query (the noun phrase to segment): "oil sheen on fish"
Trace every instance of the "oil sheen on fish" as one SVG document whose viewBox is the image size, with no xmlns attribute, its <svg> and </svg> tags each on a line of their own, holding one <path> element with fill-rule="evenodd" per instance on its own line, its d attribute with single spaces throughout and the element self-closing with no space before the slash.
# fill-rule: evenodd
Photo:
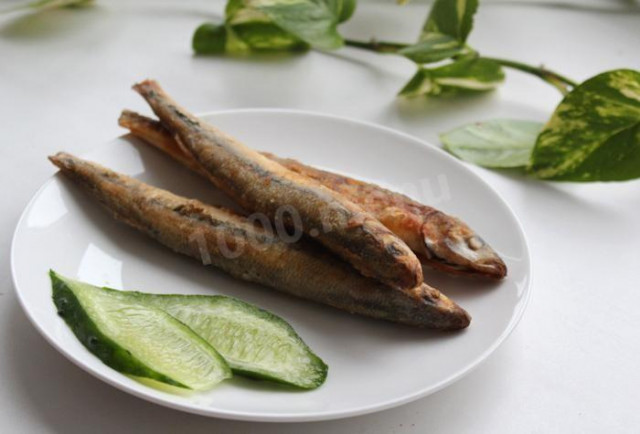
<svg viewBox="0 0 640 434">
<path fill-rule="evenodd" d="M 415 201 L 406 196 L 375 185 L 330 172 L 317 169 L 292 159 L 284 159 L 268 153 L 262 153 L 288 169 L 314 179 L 329 188 L 343 195 L 370 213 L 403 240 L 418 256 L 424 264 L 452 273 L 485 276 L 495 278 L 503 278 L 507 272 L 507 267 L 497 253 L 465 223 L 436 209 Z M 188 168 L 206 177 L 202 168 L 180 144 L 162 123 L 130 111 L 123 111 L 119 123 L 137 137 L 158 148 Z"/>
<path fill-rule="evenodd" d="M 137 229 L 175 251 L 213 265 L 240 279 L 265 285 L 289 294 L 364 316 L 415 326 L 444 330 L 457 330 L 468 326 L 471 318 L 465 311 L 437 290 L 424 284 L 406 291 L 397 291 L 359 273 L 348 264 L 328 252 L 321 246 L 309 240 L 302 240 L 296 243 L 285 242 L 273 233 L 253 224 L 246 218 L 228 210 L 206 205 L 196 200 L 187 199 L 65 153 L 59 153 L 49 158 L 63 174 L 99 201 L 114 218 Z"/>
<path fill-rule="evenodd" d="M 288 226 L 306 233 L 351 264 L 365 276 L 374 278 L 396 289 L 407 290 L 420 285 L 423 279 L 421 264 L 411 249 L 391 231 L 359 206 L 316 181 L 287 169 L 278 163 L 264 156 L 194 116 L 176 104 L 160 87 L 156 82 L 147 80 L 133 87 L 146 100 L 165 126 L 179 138 L 182 145 L 205 170 L 210 180 L 248 212 L 262 213 L 277 224 L 279 220 Z"/>
</svg>

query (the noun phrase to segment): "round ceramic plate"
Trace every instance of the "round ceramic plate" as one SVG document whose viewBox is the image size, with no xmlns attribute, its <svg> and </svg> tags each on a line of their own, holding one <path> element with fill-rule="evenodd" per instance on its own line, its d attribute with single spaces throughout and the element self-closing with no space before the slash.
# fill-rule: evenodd
<svg viewBox="0 0 640 434">
<path fill-rule="evenodd" d="M 320 305 L 286 296 L 267 288 L 232 279 L 221 272 L 177 254 L 110 218 L 92 198 L 58 175 L 46 182 L 28 205 L 15 231 L 11 255 L 14 285 L 27 316 L 50 343 L 74 363 L 104 381 L 137 396 L 170 407 L 209 416 L 256 421 L 307 421 L 346 417 L 382 410 L 423 397 L 456 381 L 483 361 L 512 331 L 523 312 L 530 290 L 530 259 L 523 231 L 515 215 L 497 193 L 464 165 L 441 150 L 402 133 L 370 124 L 318 114 L 279 110 L 244 110 L 213 113 L 202 117 L 252 147 L 301 160 L 306 163 L 378 183 L 462 218 L 491 244 L 505 260 L 510 274 L 501 282 L 449 277 L 435 272 L 427 272 L 424 279 L 466 308 L 474 318 L 469 329 L 453 333 L 432 332 L 355 316 Z M 53 307 L 48 269 L 92 283 L 117 288 L 162 293 L 203 294 L 226 294 L 253 303 L 286 319 L 318 355 L 330 366 L 326 383 L 317 390 L 301 392 L 265 382 L 234 378 L 205 393 L 177 395 L 150 388 L 104 365 L 81 345 Z M 215 203 L 223 200 L 208 183 L 137 140 L 125 135 L 82 156 L 175 193 Z"/>
</svg>

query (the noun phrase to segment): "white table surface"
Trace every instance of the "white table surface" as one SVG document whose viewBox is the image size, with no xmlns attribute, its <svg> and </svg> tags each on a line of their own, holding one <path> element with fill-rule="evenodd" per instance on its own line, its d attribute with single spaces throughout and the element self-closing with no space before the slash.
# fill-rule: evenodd
<svg viewBox="0 0 640 434">
<path fill-rule="evenodd" d="M 371 415 L 329 422 L 300 424 L 261 424 L 218 420 L 177 412 L 134 398 L 103 383 L 74 366 L 42 339 L 21 311 L 12 286 L 9 267 L 10 239 L 19 215 L 33 193 L 55 170 L 44 157 L 60 149 L 80 154 L 124 132 L 115 123 L 120 110 L 125 107 L 148 112 L 142 100 L 128 89 L 133 82 L 153 76 L 194 112 L 241 107 L 281 107 L 311 110 L 371 121 L 402 130 L 438 145 L 437 133 L 466 122 L 497 117 L 518 117 L 544 121 L 559 100 L 555 90 L 530 76 L 509 72 L 507 82 L 497 93 L 481 97 L 439 101 L 399 101 L 393 96 L 414 71 L 409 61 L 346 49 L 330 54 L 312 52 L 305 55 L 242 59 L 193 57 L 189 42 L 195 26 L 222 11 L 221 1 L 148 1 L 131 3 L 102 0 L 94 8 L 0 17 L 0 183 L 3 202 L 0 224 L 0 432 L 147 432 L 382 433 L 611 432 L 636 432 L 640 423 L 639 393 L 640 387 L 640 248 L 640 182 L 584 185 L 554 184 L 473 168 L 505 197 L 520 218 L 528 235 L 534 263 L 534 294 L 522 322 L 510 338 L 480 368 L 447 389 L 407 405 Z M 519 2 L 512 4 L 493 2 L 482 5 L 470 42 L 487 54 L 547 65 L 579 80 L 618 66 L 640 69 L 640 14 L 631 1 L 590 1 L 584 10 Z M 363 4 L 343 30 L 349 37 L 411 40 L 416 36 L 428 6 L 416 3 L 403 8 L 384 1 Z"/>
</svg>

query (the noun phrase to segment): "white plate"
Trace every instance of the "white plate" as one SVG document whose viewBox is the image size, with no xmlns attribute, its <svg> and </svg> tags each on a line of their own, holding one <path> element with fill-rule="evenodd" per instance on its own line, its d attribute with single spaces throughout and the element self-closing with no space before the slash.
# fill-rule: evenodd
<svg viewBox="0 0 640 434">
<path fill-rule="evenodd" d="M 43 185 L 22 214 L 14 236 L 11 255 L 14 283 L 24 311 L 44 337 L 70 360 L 97 377 L 129 393 L 163 405 L 208 416 L 255 421 L 304 421 L 340 418 L 382 410 L 426 396 L 462 377 L 487 357 L 515 327 L 525 307 L 530 290 L 530 259 L 522 228 L 508 206 L 486 183 L 448 154 L 407 135 L 375 125 L 323 115 L 284 110 L 245 110 L 214 113 L 203 117 L 253 147 L 376 182 L 400 190 L 463 219 L 473 227 L 502 255 L 509 269 L 509 277 L 501 282 L 476 281 L 428 273 L 425 278 L 469 311 L 474 318 L 469 329 L 456 333 L 431 332 L 354 316 L 323 306 L 295 299 L 266 288 L 239 281 L 175 253 L 111 219 L 94 200 L 57 175 Z M 54 310 L 47 273 L 49 269 L 96 284 L 147 292 L 233 295 L 284 317 L 330 367 L 327 382 L 315 391 L 298 392 L 261 382 L 235 378 L 206 393 L 179 396 L 149 388 L 105 366 L 80 344 Z M 163 155 L 132 138 L 122 137 L 97 149 L 84 157 L 174 192 L 215 203 L 220 198 L 205 181 L 187 172 Z"/>
</svg>

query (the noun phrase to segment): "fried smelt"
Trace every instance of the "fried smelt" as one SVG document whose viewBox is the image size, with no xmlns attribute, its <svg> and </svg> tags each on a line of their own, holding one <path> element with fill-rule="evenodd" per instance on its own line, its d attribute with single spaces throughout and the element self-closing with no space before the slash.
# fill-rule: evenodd
<svg viewBox="0 0 640 434">
<path fill-rule="evenodd" d="M 471 318 L 464 310 L 437 290 L 424 284 L 406 291 L 397 291 L 371 278 L 364 277 L 345 262 L 334 256 L 315 243 L 305 240 L 294 243 L 285 242 L 276 235 L 253 224 L 246 218 L 230 211 L 204 204 L 196 200 L 187 199 L 65 153 L 60 153 L 49 158 L 64 175 L 100 202 L 114 218 L 144 233 L 173 250 L 214 266 L 240 279 L 261 284 L 295 296 L 327 305 L 359 315 L 420 327 L 443 330 L 457 330 L 468 326 Z"/>
<path fill-rule="evenodd" d="M 281 158 L 269 153 L 262 154 L 279 163 L 288 169 L 313 179 L 346 197 L 370 213 L 403 240 L 416 254 L 424 264 L 451 273 L 490 277 L 499 279 L 505 277 L 508 268 L 498 254 L 478 235 L 467 225 L 457 218 L 446 214 L 436 209 L 413 200 L 406 196 L 375 185 L 342 175 L 314 168 L 292 159 Z M 206 173 L 198 163 L 180 144 L 162 123 L 130 111 L 124 110 L 119 120 L 120 125 L 130 130 L 132 134 L 159 149 L 190 169 L 206 177 Z"/>
<path fill-rule="evenodd" d="M 178 136 L 180 141 L 207 174 L 211 181 L 247 211 L 263 213 L 273 220 L 281 219 L 288 227 L 297 223 L 298 228 L 350 263 L 365 276 L 372 277 L 396 289 L 407 290 L 422 284 L 422 269 L 419 260 L 407 245 L 374 217 L 340 194 L 307 177 L 291 171 L 196 117 L 179 106 L 153 81 L 147 80 L 134 86 L 135 90 L 146 100 L 167 129 Z"/>
</svg>

